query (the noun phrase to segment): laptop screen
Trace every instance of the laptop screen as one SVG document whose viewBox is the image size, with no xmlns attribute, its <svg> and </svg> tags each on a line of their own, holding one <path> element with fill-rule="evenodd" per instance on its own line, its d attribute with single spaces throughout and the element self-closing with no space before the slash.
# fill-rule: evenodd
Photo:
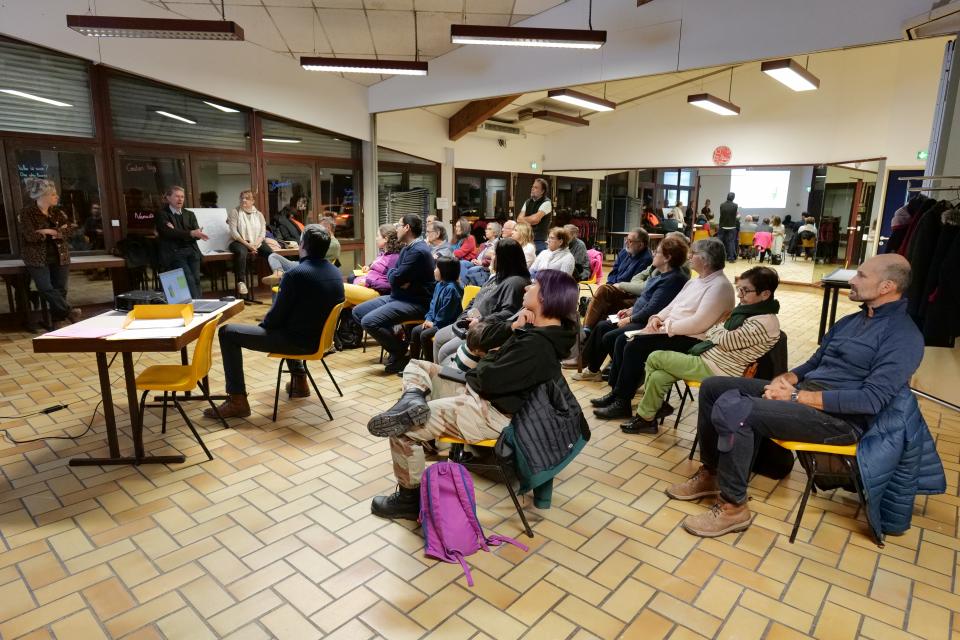
<svg viewBox="0 0 960 640">
<path fill-rule="evenodd" d="M 168 304 L 182 304 L 191 302 L 191 296 L 184 272 L 182 268 L 178 268 L 170 271 L 160 273 L 159 278 Z"/>
</svg>

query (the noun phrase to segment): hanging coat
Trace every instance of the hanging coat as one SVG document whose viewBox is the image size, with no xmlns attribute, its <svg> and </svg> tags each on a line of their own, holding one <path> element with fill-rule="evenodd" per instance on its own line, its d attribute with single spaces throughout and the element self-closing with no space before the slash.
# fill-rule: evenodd
<svg viewBox="0 0 960 640">
<path fill-rule="evenodd" d="M 921 302 L 925 288 L 926 278 L 930 268 L 933 255 L 942 226 L 941 215 L 947 208 L 947 203 L 939 202 L 936 206 L 924 212 L 909 242 L 907 257 L 911 267 L 911 282 L 906 294 L 908 301 L 908 313 L 921 329 L 924 323 L 920 314 Z"/>
</svg>

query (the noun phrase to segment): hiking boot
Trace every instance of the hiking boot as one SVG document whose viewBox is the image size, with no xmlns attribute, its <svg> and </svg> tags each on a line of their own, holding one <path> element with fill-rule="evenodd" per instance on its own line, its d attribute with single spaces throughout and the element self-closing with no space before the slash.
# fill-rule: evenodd
<svg viewBox="0 0 960 640">
<path fill-rule="evenodd" d="M 575 373 L 571 376 L 573 380 L 580 381 L 596 381 L 598 382 L 602 381 L 601 374 L 598 372 L 594 372 L 587 369 L 580 372 Z"/>
<path fill-rule="evenodd" d="M 368 431 L 373 435 L 381 437 L 388 437 L 401 435 L 411 428 L 422 425 L 426 422 L 430 414 L 430 410 L 425 398 L 425 392 L 419 389 L 412 388 L 403 392 L 397 403 L 388 410 L 373 417 L 368 421 Z"/>
<path fill-rule="evenodd" d="M 628 418 L 633 415 L 633 410 L 630 402 L 616 396 L 611 403 L 606 406 L 594 409 L 593 413 L 597 417 L 603 419 L 615 419 Z"/>
<path fill-rule="evenodd" d="M 418 520 L 420 512 L 420 487 L 410 489 L 400 486 L 397 492 L 387 496 L 380 496 L 374 497 L 371 503 L 371 510 L 372 514 L 383 518 L 396 519 Z"/>
<path fill-rule="evenodd" d="M 617 398 L 615 394 L 611 391 L 605 395 L 598 398 L 594 398 L 589 401 L 593 407 L 607 407 Z"/>
<path fill-rule="evenodd" d="M 275 270 L 272 274 L 261 279 L 262 284 L 269 287 L 277 286 L 280 282 L 283 275 L 283 271 L 279 270 Z"/>
<path fill-rule="evenodd" d="M 730 533 L 742 531 L 748 528 L 752 521 L 752 515 L 745 500 L 743 504 L 736 504 L 726 501 L 721 497 L 715 505 L 707 512 L 685 518 L 682 523 L 683 528 L 693 535 L 710 538 L 717 537 Z"/>
<path fill-rule="evenodd" d="M 218 411 L 223 418 L 239 418 L 251 416 L 251 412 L 246 394 L 230 394 L 227 400 L 218 407 Z M 203 415 L 208 418 L 217 419 L 218 417 L 211 407 L 203 411 Z"/>
<path fill-rule="evenodd" d="M 237 283 L 237 293 L 242 296 L 246 296 L 249 292 L 247 287 L 245 283 L 241 281 Z"/>
<path fill-rule="evenodd" d="M 622 433 L 627 434 L 650 434 L 654 435 L 658 433 L 658 424 L 656 419 L 652 420 L 648 420 L 637 415 L 630 420 L 620 425 Z"/>
<path fill-rule="evenodd" d="M 709 470 L 702 464 L 697 472 L 689 479 L 681 483 L 674 484 L 665 491 L 670 498 L 687 501 L 696 500 L 703 497 L 719 495 L 719 487 L 716 473 Z"/>
<path fill-rule="evenodd" d="M 306 373 L 293 373 L 289 382 L 286 384 L 285 388 L 288 398 L 302 398 L 309 397 L 311 394 Z"/>
<path fill-rule="evenodd" d="M 387 360 L 384 370 L 386 374 L 394 374 L 401 373 L 409 362 L 410 358 L 406 356 L 397 356 Z"/>
</svg>

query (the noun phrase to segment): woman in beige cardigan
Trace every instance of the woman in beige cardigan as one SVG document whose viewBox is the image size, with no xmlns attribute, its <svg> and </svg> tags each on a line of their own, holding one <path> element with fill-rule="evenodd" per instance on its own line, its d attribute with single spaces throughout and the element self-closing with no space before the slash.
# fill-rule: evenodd
<svg viewBox="0 0 960 640">
<path fill-rule="evenodd" d="M 252 190 L 243 190 L 240 195 L 240 202 L 238 207 L 230 211 L 227 218 L 231 241 L 229 248 L 234 255 L 234 271 L 236 279 L 236 288 L 238 295 L 244 296 L 249 293 L 245 281 L 249 253 L 256 253 L 265 258 L 273 252 L 265 242 L 266 232 L 266 222 L 262 213 L 256 208 L 254 194 Z"/>
</svg>

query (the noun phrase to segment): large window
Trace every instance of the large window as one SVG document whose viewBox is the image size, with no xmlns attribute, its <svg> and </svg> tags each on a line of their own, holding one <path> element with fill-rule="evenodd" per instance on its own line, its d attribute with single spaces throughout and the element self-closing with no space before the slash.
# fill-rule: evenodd
<svg viewBox="0 0 960 640">
<path fill-rule="evenodd" d="M 589 216 L 591 209 L 591 199 L 592 181 L 588 179 L 582 179 L 558 177 L 556 184 L 556 200 L 554 207 L 558 215 L 558 224 L 567 222 L 571 216 Z"/>
<path fill-rule="evenodd" d="M 18 179 L 19 201 L 22 207 L 30 202 L 26 183 L 29 178 L 42 178 L 51 180 L 56 184 L 60 198 L 59 206 L 73 223 L 77 225 L 77 229 L 68 240 L 72 251 L 104 250 L 103 220 L 96 157 L 94 152 L 28 148 L 14 148 L 11 152 Z"/>
<path fill-rule="evenodd" d="M 358 227 L 355 214 L 357 209 L 355 185 L 360 183 L 359 170 L 336 168 L 321 168 L 319 174 L 320 215 L 335 217 L 336 223 L 336 234 L 338 238 L 350 239 L 359 237 L 361 231 Z"/>
<path fill-rule="evenodd" d="M 421 216 L 436 214 L 436 199 L 439 194 L 438 188 L 439 178 L 439 164 L 429 160 L 378 146 L 378 160 L 379 164 L 378 179 L 379 214 L 380 223 L 393 222 L 406 213 L 415 213 Z"/>
<path fill-rule="evenodd" d="M 93 138 L 94 132 L 87 62 L 78 59 L 70 58 L 27 45 L 0 40 L 0 130 L 7 131 Z"/>
<path fill-rule="evenodd" d="M 192 94 L 138 79 L 122 76 L 112 76 L 109 81 L 112 123 L 115 139 L 209 148 L 244 150 L 250 148 L 247 136 L 248 118 L 246 113 L 232 107 Z"/>
<path fill-rule="evenodd" d="M 333 135 L 281 121 L 268 118 L 261 118 L 263 151 L 272 153 L 317 156 L 333 158 L 353 159 L 356 153 L 355 148 L 356 144 L 351 140 L 339 138 Z"/>
<path fill-rule="evenodd" d="M 268 193 L 267 197 L 269 217 L 273 217 L 279 212 L 285 209 L 302 223 L 306 223 L 311 218 L 315 218 L 316 212 L 312 198 L 312 180 L 313 166 L 308 163 L 298 163 L 267 160 L 266 165 L 266 172 Z"/>
<path fill-rule="evenodd" d="M 457 170 L 455 180 L 455 193 L 456 215 L 494 219 L 505 219 L 508 215 L 510 174 L 464 170 Z"/>
<path fill-rule="evenodd" d="M 202 159 L 193 163 L 196 172 L 195 185 L 199 207 L 204 208 L 225 208 L 230 209 L 238 206 L 240 193 L 245 190 L 253 189 L 251 174 L 251 165 L 246 162 L 225 161 L 210 159 Z"/>
<path fill-rule="evenodd" d="M 121 153 L 118 160 L 119 168 L 119 182 L 123 201 L 127 230 L 137 232 L 153 232 L 155 212 L 165 204 L 163 194 L 168 186 L 175 185 L 188 189 L 185 158 L 144 155 L 126 155 Z"/>
</svg>

